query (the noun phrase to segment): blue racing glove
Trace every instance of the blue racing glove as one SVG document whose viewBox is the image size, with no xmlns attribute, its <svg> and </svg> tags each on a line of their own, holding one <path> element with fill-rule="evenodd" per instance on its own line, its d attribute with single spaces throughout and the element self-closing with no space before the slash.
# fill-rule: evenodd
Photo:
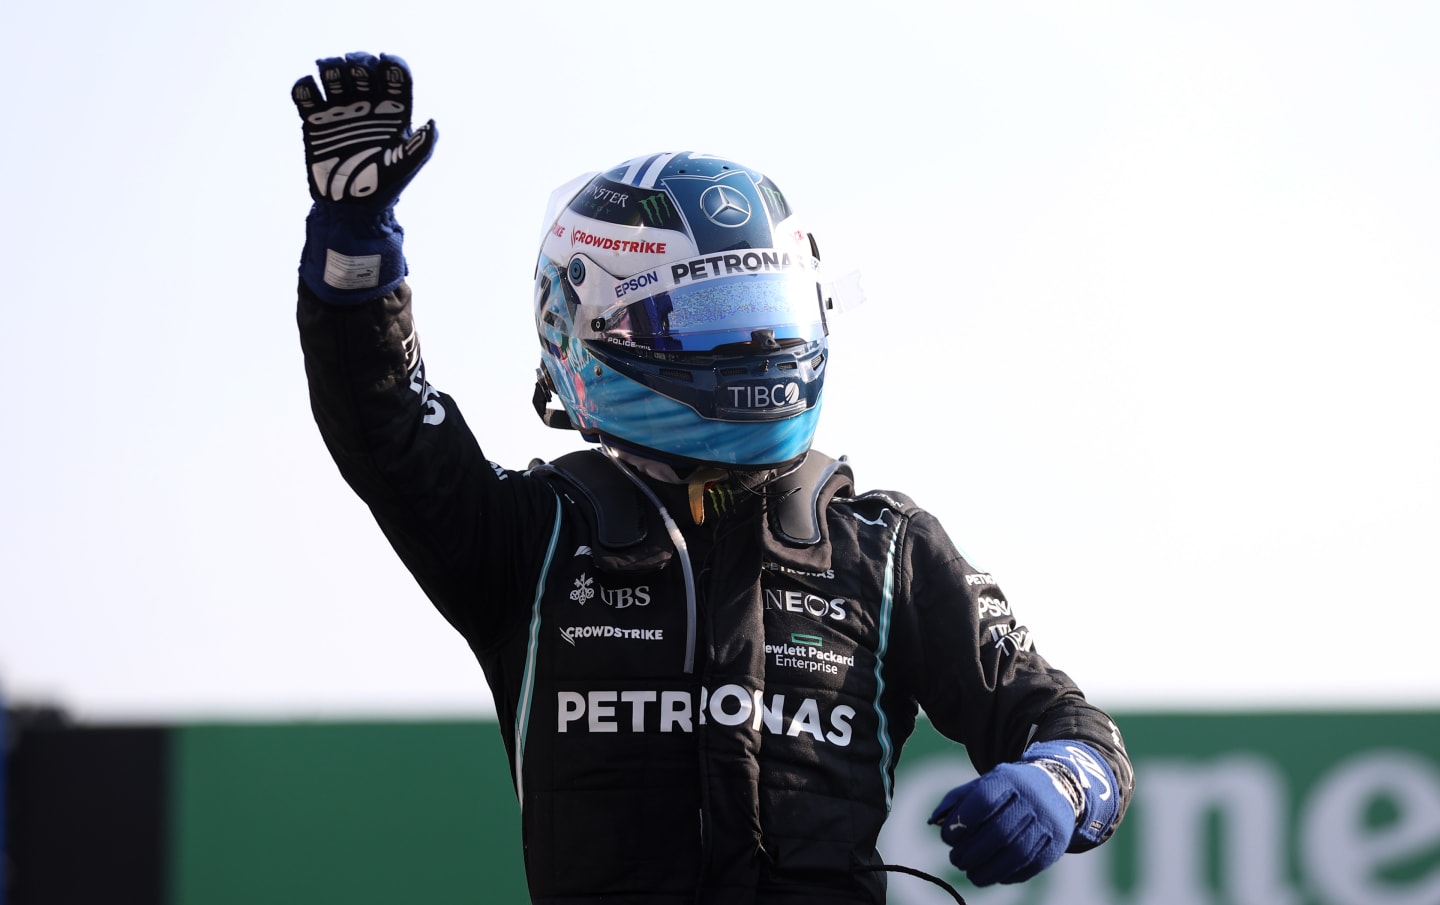
<svg viewBox="0 0 1440 905">
<path fill-rule="evenodd" d="M 1019 762 L 1001 764 L 978 778 L 949 792 L 932 814 L 929 823 L 941 826 L 941 840 L 951 847 L 950 861 L 977 886 L 1026 881 L 1054 863 L 1071 845 L 1082 848 L 1097 844 L 1109 834 L 1119 816 L 1119 790 L 1109 765 L 1088 746 L 1078 741 L 1054 741 L 1036 743 L 1027 749 Z"/>
<path fill-rule="evenodd" d="M 292 87 L 292 98 L 301 117 L 310 193 L 314 202 L 307 224 L 307 240 L 300 267 L 301 278 L 318 297 L 330 302 L 358 302 L 390 292 L 398 286 L 407 271 L 402 251 L 403 231 L 394 218 L 393 208 L 401 193 L 432 154 L 438 134 L 433 120 L 412 131 L 412 79 L 406 63 L 397 56 L 351 53 L 343 57 L 317 60 L 324 93 L 311 75 L 303 77 Z"/>
</svg>

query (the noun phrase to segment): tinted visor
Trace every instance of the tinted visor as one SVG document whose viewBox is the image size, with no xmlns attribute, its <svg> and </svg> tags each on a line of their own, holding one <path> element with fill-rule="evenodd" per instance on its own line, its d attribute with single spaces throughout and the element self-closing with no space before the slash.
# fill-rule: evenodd
<svg viewBox="0 0 1440 905">
<path fill-rule="evenodd" d="M 823 340 L 826 331 L 821 291 L 813 273 L 795 272 L 736 275 L 668 288 L 642 299 L 615 304 L 589 324 L 595 336 L 623 345 L 638 346 L 659 352 L 724 353 L 732 345 L 756 341 L 756 331 L 768 331 L 780 347 Z"/>
</svg>

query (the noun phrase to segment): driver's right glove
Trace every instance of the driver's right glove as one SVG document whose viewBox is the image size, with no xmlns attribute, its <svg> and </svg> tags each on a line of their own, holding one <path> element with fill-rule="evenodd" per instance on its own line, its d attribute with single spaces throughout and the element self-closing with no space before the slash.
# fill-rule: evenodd
<svg viewBox="0 0 1440 905">
<path fill-rule="evenodd" d="M 354 53 L 317 61 L 324 93 L 311 75 L 303 77 L 292 87 L 292 97 L 301 118 L 310 193 L 314 203 L 307 219 L 307 239 L 300 266 L 301 279 L 320 299 L 334 303 L 358 302 L 394 291 L 408 272 L 402 252 L 403 232 L 392 212 L 401 193 L 432 154 L 438 134 L 433 120 L 412 131 L 412 79 L 406 63 L 397 56 Z"/>
</svg>

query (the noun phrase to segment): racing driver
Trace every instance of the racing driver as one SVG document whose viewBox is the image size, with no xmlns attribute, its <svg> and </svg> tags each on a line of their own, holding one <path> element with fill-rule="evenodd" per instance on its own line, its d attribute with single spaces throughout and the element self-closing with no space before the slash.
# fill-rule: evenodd
<svg viewBox="0 0 1440 905">
<path fill-rule="evenodd" d="M 395 203 L 437 146 L 434 120 L 412 129 L 412 75 L 401 58 L 355 53 L 323 60 L 295 84 L 312 204 L 299 272 L 298 321 L 314 415 L 328 451 L 429 599 L 473 650 L 491 688 L 520 806 L 528 890 L 538 905 L 871 905 L 885 901 L 887 864 L 876 849 L 902 750 L 922 708 L 936 730 L 963 746 L 979 774 L 938 801 L 932 819 L 956 866 L 976 885 L 1024 882 L 1068 852 L 1086 851 L 1111 837 L 1132 796 L 1132 769 L 1115 724 L 1040 654 L 992 576 L 967 563 L 935 518 L 900 492 L 859 491 L 849 463 L 811 449 L 828 366 L 827 313 L 832 301 L 815 242 L 777 185 L 760 171 L 725 158 L 690 152 L 650 153 L 576 180 L 555 194 L 535 264 L 533 308 L 541 358 L 533 405 L 545 424 L 578 432 L 581 450 L 519 470 L 488 462 L 454 398 L 432 386 L 417 340 Z"/>
</svg>

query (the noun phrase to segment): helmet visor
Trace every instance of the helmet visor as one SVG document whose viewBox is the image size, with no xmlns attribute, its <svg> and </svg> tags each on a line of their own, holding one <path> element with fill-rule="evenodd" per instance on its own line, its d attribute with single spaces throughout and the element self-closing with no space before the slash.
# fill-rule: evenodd
<svg viewBox="0 0 1440 905">
<path fill-rule="evenodd" d="M 791 271 L 733 274 L 690 281 L 682 277 L 665 281 L 670 284 L 657 291 L 654 285 L 634 287 L 647 292 L 643 298 L 626 298 L 599 309 L 582 304 L 586 318 L 577 324 L 588 337 L 659 352 L 723 354 L 747 348 L 739 345 L 772 340 L 782 347 L 822 340 L 826 332 L 822 293 L 815 271 L 809 266 Z M 643 280 L 632 279 L 617 282 L 611 292 L 640 294 L 628 288 Z"/>
</svg>

